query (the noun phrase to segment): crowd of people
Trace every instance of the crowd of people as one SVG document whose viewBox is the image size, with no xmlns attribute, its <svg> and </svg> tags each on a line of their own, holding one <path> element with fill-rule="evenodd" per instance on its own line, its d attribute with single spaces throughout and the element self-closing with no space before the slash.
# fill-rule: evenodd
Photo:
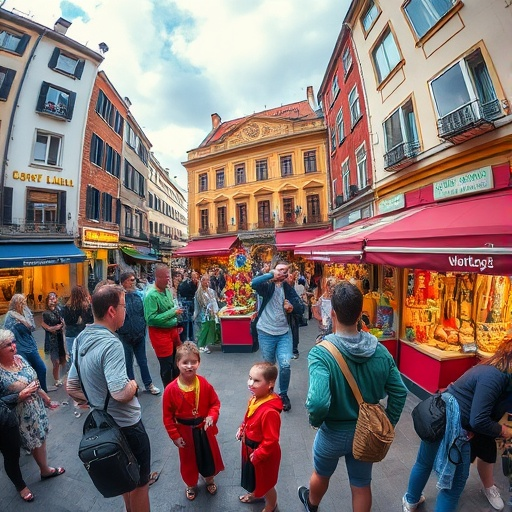
<svg viewBox="0 0 512 512">
<path fill-rule="evenodd" d="M 143 421 L 133 363 L 136 359 L 145 391 L 156 396 L 162 392 L 153 382 L 146 357 L 146 335 L 158 359 L 163 390 L 163 424 L 178 452 L 186 499 L 193 502 L 198 494 L 201 476 L 207 494 L 213 496 L 219 492 L 215 478 L 225 467 L 217 437 L 221 400 L 211 383 L 198 373 L 202 357 L 217 340 L 218 313 L 223 301 L 224 276 L 218 268 L 201 276 L 159 264 L 154 268 L 154 282 L 139 289 L 135 272 L 130 269 L 120 274 L 119 283 L 99 282 L 91 297 L 82 286 L 73 287 L 69 299 L 59 308 L 57 293 L 49 292 L 41 323 L 45 333 L 44 348 L 52 364 L 53 389 L 64 385 L 78 407 L 102 408 L 108 402 L 108 411 L 122 430 L 140 468 L 137 488 L 122 495 L 127 512 L 150 511 L 149 487 L 160 476 L 151 470 L 151 443 Z M 314 287 L 310 275 L 302 275 L 284 259 L 262 268 L 250 283 L 259 300 L 256 322 L 261 359 L 250 368 L 247 385 L 251 396 L 235 437 L 241 442 L 241 485 L 247 492 L 239 497 L 241 503 L 264 502 L 263 512 L 277 511 L 277 485 L 281 458 L 280 436 L 281 413 L 290 411 L 291 361 L 299 357 L 299 328 L 315 317 L 320 332 L 316 341 L 328 340 L 341 354 L 368 403 L 386 401 L 385 412 L 393 425 L 398 424 L 408 393 L 393 358 L 374 335 L 361 328 L 364 295 L 356 284 L 330 278 Z M 447 426 L 443 439 L 432 444 L 422 440 L 401 505 L 404 512 L 416 511 L 426 499 L 422 492 L 433 469 L 439 477 L 435 512 L 455 512 L 469 474 L 470 464 L 475 458 L 488 500 L 496 510 L 505 506 L 492 479 L 492 469 L 497 457 L 495 438 L 512 439 L 512 429 L 498 421 L 511 407 L 512 341 L 505 341 L 494 356 L 470 369 L 441 393 L 447 409 Z M 46 378 L 46 367 L 33 336 L 35 321 L 22 294 L 13 295 L 0 337 L 0 447 L 6 473 L 24 502 L 34 501 L 34 495 L 24 482 L 19 463 L 21 447 L 32 454 L 43 480 L 63 475 L 65 468 L 49 465 L 46 443 L 49 428 L 47 409 L 59 406 L 50 399 Z M 345 459 L 354 512 L 369 512 L 372 505 L 371 483 L 373 463 L 356 459 L 351 451 L 360 407 L 336 360 L 323 345 L 315 344 L 308 354 L 309 383 L 306 404 L 310 425 L 317 430 L 313 446 L 313 469 L 308 486 L 299 487 L 298 496 L 307 512 L 317 512 L 341 457 Z"/>
</svg>

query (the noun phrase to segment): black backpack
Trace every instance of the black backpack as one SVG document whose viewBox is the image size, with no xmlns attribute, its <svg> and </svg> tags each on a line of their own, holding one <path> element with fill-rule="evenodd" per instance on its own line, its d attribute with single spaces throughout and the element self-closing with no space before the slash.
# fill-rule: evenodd
<svg viewBox="0 0 512 512">
<path fill-rule="evenodd" d="M 105 498 L 114 497 L 134 490 L 138 485 L 140 474 L 138 463 L 122 431 L 107 410 L 110 395 L 109 391 L 103 409 L 93 409 L 86 418 L 83 428 L 83 435 L 79 445 L 78 454 L 96 488 Z M 87 399 L 86 391 L 80 378 L 78 360 L 78 351 L 76 348 L 74 361 L 83 391 Z"/>
</svg>

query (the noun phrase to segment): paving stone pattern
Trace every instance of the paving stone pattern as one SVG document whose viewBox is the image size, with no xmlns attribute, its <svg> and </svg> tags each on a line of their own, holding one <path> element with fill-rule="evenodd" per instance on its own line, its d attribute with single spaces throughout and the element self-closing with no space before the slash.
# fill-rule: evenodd
<svg viewBox="0 0 512 512">
<path fill-rule="evenodd" d="M 262 511 L 263 504 L 241 504 L 237 497 L 244 492 L 240 485 L 240 446 L 234 435 L 243 417 L 249 394 L 247 387 L 248 372 L 253 363 L 260 360 L 260 354 L 222 353 L 220 347 L 214 347 L 211 354 L 203 354 L 199 372 L 213 384 L 222 402 L 218 437 L 226 468 L 216 479 L 219 489 L 218 494 L 212 497 L 207 494 L 202 481 L 198 496 L 194 502 L 187 501 L 179 472 L 177 450 L 168 437 L 162 424 L 161 397 L 142 392 L 139 397 L 143 410 L 143 420 L 151 441 L 153 470 L 161 471 L 161 477 L 150 490 L 152 512 L 203 511 L 207 512 Z M 105 499 L 96 491 L 78 457 L 77 449 L 85 414 L 78 418 L 74 417 L 72 401 L 67 398 L 64 388 L 51 393 L 51 399 L 69 403 L 49 412 L 51 430 L 47 440 L 50 465 L 65 466 L 66 474 L 56 478 L 41 482 L 37 466 L 31 456 L 21 454 L 22 473 L 37 499 L 29 504 L 23 503 L 2 468 L 0 472 L 0 511 L 29 510 L 33 512 L 122 512 L 124 508 L 122 497 Z M 292 375 L 289 395 L 292 405 L 291 411 L 282 415 L 281 444 L 283 455 L 277 487 L 280 512 L 299 512 L 305 510 L 297 497 L 297 486 L 307 485 L 312 470 L 311 449 L 315 433 L 309 426 L 304 404 L 307 391 L 307 353 L 313 344 L 317 331 L 316 320 L 311 320 L 308 326 L 300 328 L 300 358 L 292 361 Z M 419 400 L 411 392 L 396 431 L 396 438 L 384 462 L 374 465 L 372 486 L 373 494 L 373 511 L 382 512 L 401 511 L 401 498 L 405 491 L 411 467 L 415 459 L 419 441 L 413 429 L 410 412 Z M 345 465 L 342 461 L 331 480 L 330 487 L 320 507 L 321 512 L 351 511 L 351 498 Z M 482 493 L 476 469 L 472 467 L 470 476 L 458 509 L 459 512 L 493 511 Z M 434 476 L 425 490 L 426 503 L 420 508 L 420 512 L 434 512 L 436 491 Z M 151 372 L 156 386 L 161 387 L 157 360 L 148 342 L 147 352 Z M 496 482 L 506 503 L 508 496 L 508 483 L 501 473 L 501 465 L 497 464 L 495 470 Z M 44 336 L 41 328 L 36 331 L 37 344 L 42 347 Z M 47 358 L 48 384 L 53 383 Z M 136 368 L 136 376 L 140 382 L 140 377 Z"/>
</svg>

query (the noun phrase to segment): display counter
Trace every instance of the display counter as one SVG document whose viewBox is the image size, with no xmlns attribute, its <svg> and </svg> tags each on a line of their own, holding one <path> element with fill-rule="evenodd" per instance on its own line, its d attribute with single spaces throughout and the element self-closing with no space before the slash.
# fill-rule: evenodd
<svg viewBox="0 0 512 512">
<path fill-rule="evenodd" d="M 234 315 L 220 316 L 221 334 L 221 342 L 222 352 L 228 353 L 237 352 L 250 353 L 252 350 L 253 341 L 250 332 L 250 325 L 252 314 L 247 315 Z"/>
<path fill-rule="evenodd" d="M 398 343 L 397 339 L 393 338 L 382 338 L 377 340 L 389 351 L 396 363 L 398 362 Z"/>
<path fill-rule="evenodd" d="M 445 388 L 478 362 L 474 353 L 469 354 L 460 352 L 449 352 L 432 347 L 400 339 L 399 346 L 400 353 L 398 366 L 401 373 L 412 382 L 430 393 L 434 393 L 441 388 Z"/>
</svg>

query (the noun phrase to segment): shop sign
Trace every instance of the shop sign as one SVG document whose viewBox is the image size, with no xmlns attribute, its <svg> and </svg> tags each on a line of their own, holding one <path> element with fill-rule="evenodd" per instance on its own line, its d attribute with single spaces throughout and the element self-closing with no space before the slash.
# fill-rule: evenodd
<svg viewBox="0 0 512 512">
<path fill-rule="evenodd" d="M 471 272 L 476 273 L 485 273 L 486 270 L 494 268 L 494 258 L 491 256 L 455 255 L 448 255 L 448 260 L 449 268 L 451 268 L 455 271 Z"/>
<path fill-rule="evenodd" d="M 390 212 L 401 209 L 405 207 L 405 194 L 398 194 L 390 198 L 383 199 L 378 202 L 378 208 L 379 214 L 389 213 Z"/>
<path fill-rule="evenodd" d="M 362 218 L 361 211 L 359 210 L 358 210 L 351 212 L 349 215 L 349 223 L 352 223 Z"/>
<path fill-rule="evenodd" d="M 71 258 L 62 257 L 60 258 L 39 258 L 35 260 L 23 260 L 22 266 L 26 267 L 43 266 L 48 265 L 71 264 Z"/>
<path fill-rule="evenodd" d="M 13 179 L 25 182 L 40 183 L 44 183 L 50 185 L 54 185 L 70 187 L 74 186 L 72 179 L 34 173 L 28 173 L 17 171 L 13 171 Z"/>
<path fill-rule="evenodd" d="M 82 228 L 82 244 L 85 246 L 89 246 L 98 247 L 99 243 L 103 247 L 109 247 L 116 248 L 119 241 L 119 234 L 116 232 L 112 232 L 94 229 L 92 228 Z"/>
<path fill-rule="evenodd" d="M 464 174 L 459 175 L 433 183 L 433 191 L 434 199 L 437 200 L 458 196 L 475 193 L 493 188 L 493 175 L 491 166 L 487 166 Z"/>
</svg>

